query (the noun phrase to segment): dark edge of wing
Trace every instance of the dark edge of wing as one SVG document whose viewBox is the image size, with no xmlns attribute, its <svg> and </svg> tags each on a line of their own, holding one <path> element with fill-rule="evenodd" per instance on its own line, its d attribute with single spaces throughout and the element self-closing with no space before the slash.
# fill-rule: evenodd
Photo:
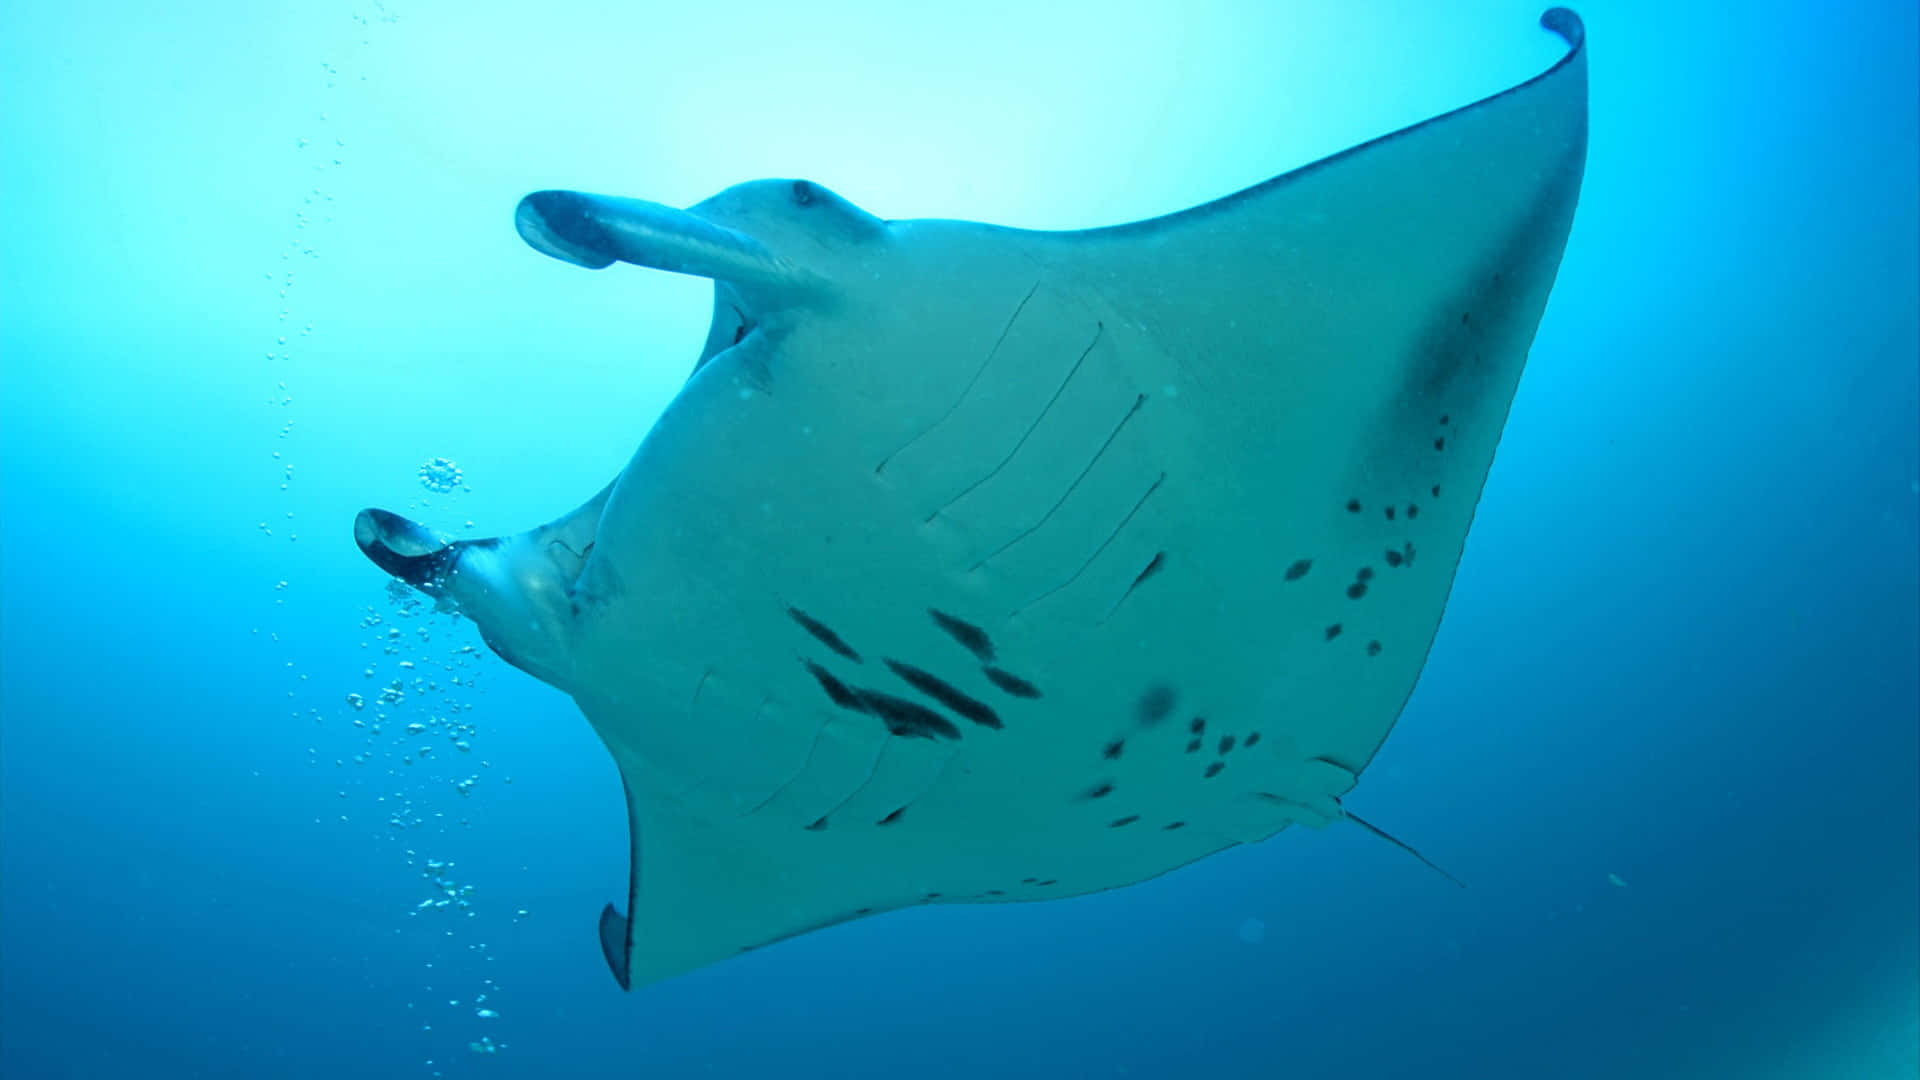
<svg viewBox="0 0 1920 1080">
<path fill-rule="evenodd" d="M 598 920 L 598 935 L 604 957 L 612 975 L 623 991 L 631 991 L 630 960 L 633 948 L 631 918 L 619 911 L 614 904 L 608 902 L 603 909 Z M 638 823 L 633 810 L 633 800 L 623 772 L 622 777 L 623 796 L 628 810 L 629 830 L 629 878 L 627 894 L 628 912 L 632 911 L 637 898 L 639 884 Z"/>
</svg>

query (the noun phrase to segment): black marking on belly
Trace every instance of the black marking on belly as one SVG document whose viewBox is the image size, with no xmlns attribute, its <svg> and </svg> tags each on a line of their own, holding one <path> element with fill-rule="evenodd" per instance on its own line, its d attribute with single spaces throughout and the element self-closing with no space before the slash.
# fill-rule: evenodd
<svg viewBox="0 0 1920 1080">
<path fill-rule="evenodd" d="M 817 640 L 837 654 L 856 663 L 862 662 L 860 655 L 854 650 L 834 631 L 823 623 L 797 608 L 789 605 L 787 612 L 797 623 Z"/>
<path fill-rule="evenodd" d="M 1364 582 L 1356 581 L 1348 586 L 1346 590 L 1346 595 L 1351 599 L 1361 599 L 1366 593 L 1367 587 Z"/>
<path fill-rule="evenodd" d="M 1103 625 L 1139 587 L 1144 582 L 1159 572 L 1164 565 L 1165 551 L 1156 553 L 1141 571 L 1136 576 L 1127 588 L 1102 617 L 1101 621 Z"/>
<path fill-rule="evenodd" d="M 1218 753 L 1223 756 L 1233 750 L 1237 740 L 1234 735 L 1228 734 L 1221 737 L 1218 744 Z"/>
<path fill-rule="evenodd" d="M 1028 699 L 1037 699 L 1042 696 L 1041 692 L 1032 682 L 997 667 L 989 665 L 983 669 L 988 679 L 1005 692 L 1013 696 Z"/>
<path fill-rule="evenodd" d="M 1163 721 L 1171 712 L 1176 700 L 1176 695 L 1172 688 L 1161 683 L 1148 688 L 1140 697 L 1136 706 L 1136 717 L 1140 727 L 1152 727 Z"/>
<path fill-rule="evenodd" d="M 937 610 L 929 609 L 929 613 L 939 627 L 972 653 L 983 663 L 991 663 L 996 657 L 995 647 L 984 630 L 975 625 Z"/>
<path fill-rule="evenodd" d="M 1224 768 L 1224 763 L 1217 761 L 1208 765 L 1204 773 L 1204 778 L 1212 778 L 1218 775 Z"/>
<path fill-rule="evenodd" d="M 1292 563 L 1284 573 L 1284 580 L 1288 582 L 1296 581 L 1304 577 L 1312 567 L 1312 559 L 1299 559 Z"/>
<path fill-rule="evenodd" d="M 1436 484 L 1430 488 L 1430 495 L 1437 498 L 1440 494 L 1440 485 Z"/>
<path fill-rule="evenodd" d="M 960 731 L 953 723 L 933 710 L 914 702 L 879 691 L 863 689 L 857 691 L 861 702 L 867 710 L 882 719 L 891 734 L 906 737 L 959 739 Z"/>
<path fill-rule="evenodd" d="M 1244 741 L 1244 747 L 1250 748 L 1257 744 L 1261 738 L 1261 733 L 1257 731 L 1249 733 Z"/>
<path fill-rule="evenodd" d="M 1357 498 L 1349 500 L 1346 504 L 1346 510 L 1351 513 L 1359 513 L 1362 509 L 1362 504 Z"/>
<path fill-rule="evenodd" d="M 1375 574 L 1370 567 L 1362 566 L 1356 573 L 1356 581 L 1363 582 L 1369 581 Z"/>
<path fill-rule="evenodd" d="M 894 810 L 875 823 L 880 826 L 885 826 L 893 824 L 899 821 L 903 813 L 905 808 L 901 807 Z"/>
<path fill-rule="evenodd" d="M 827 818 L 823 816 L 817 819 L 813 822 L 804 828 L 808 831 L 824 831 L 827 826 Z"/>
<path fill-rule="evenodd" d="M 1409 520 L 1417 518 L 1419 511 L 1417 504 L 1409 503 L 1405 512 L 1406 516 Z"/>
<path fill-rule="evenodd" d="M 1197 736 L 1204 734 L 1206 727 L 1206 718 L 1196 716 L 1189 722 L 1189 729 L 1190 733 Z"/>
<path fill-rule="evenodd" d="M 1186 746 L 1185 752 L 1189 754 L 1196 753 L 1201 749 L 1202 743 L 1202 739 L 1195 737 L 1190 739 Z"/>
<path fill-rule="evenodd" d="M 1174 831 L 1185 827 L 1185 821 L 1173 821 L 1162 827 L 1164 831 Z"/>
<path fill-rule="evenodd" d="M 810 661 L 803 661 L 808 671 L 816 680 L 830 699 L 836 706 L 856 712 L 869 712 L 859 694 L 821 666 Z"/>
<path fill-rule="evenodd" d="M 887 657 L 884 661 L 888 668 L 916 689 L 937 701 L 955 713 L 976 724 L 995 729 L 1003 728 L 1002 723 L 993 709 L 929 672 Z"/>
<path fill-rule="evenodd" d="M 1446 414 L 1443 414 L 1438 421 L 1439 426 L 1447 426 L 1450 422 L 1450 415 Z M 1498 280 L 1500 275 L 1496 274 L 1494 276 L 1496 283 Z"/>
<path fill-rule="evenodd" d="M 1380 641 L 1375 640 L 1369 642 L 1366 648 L 1367 656 L 1372 657 L 1379 655 L 1382 650 L 1382 645 Z"/>
<path fill-rule="evenodd" d="M 1091 800 L 1103 798 L 1111 794 L 1114 789 L 1114 784 L 1110 781 L 1104 781 L 1087 790 L 1082 796 L 1083 799 Z"/>
<path fill-rule="evenodd" d="M 1102 757 L 1106 760 L 1118 760 L 1122 755 L 1125 743 L 1123 739 L 1117 739 L 1108 743 L 1103 750 Z"/>
<path fill-rule="evenodd" d="M 1434 439 L 1433 444 L 1435 451 L 1444 451 L 1445 447 L 1445 437 L 1439 437 Z"/>
<path fill-rule="evenodd" d="M 1395 520 L 1396 512 L 1395 508 L 1392 506 L 1388 506 L 1384 508 L 1384 514 L 1387 520 Z"/>
<path fill-rule="evenodd" d="M 1136 822 L 1140 820 L 1139 815 L 1126 815 L 1111 822 L 1109 828 L 1119 828 Z"/>
<path fill-rule="evenodd" d="M 1325 630 L 1324 633 L 1325 640 L 1331 641 L 1338 637 L 1342 631 L 1342 624 L 1337 623 L 1329 625 Z"/>
<path fill-rule="evenodd" d="M 1056 885 L 1059 881 L 1056 879 L 1045 879 L 1034 882 L 1037 887 L 1046 887 Z"/>
<path fill-rule="evenodd" d="M 1137 587 L 1162 569 L 1165 559 L 1165 551 L 1156 553 L 1143 569 L 1136 575 L 1131 587 Z"/>
<path fill-rule="evenodd" d="M 985 891 L 984 895 L 991 896 L 1004 896 L 1005 894 L 1003 890 L 997 889 L 989 889 Z"/>
</svg>

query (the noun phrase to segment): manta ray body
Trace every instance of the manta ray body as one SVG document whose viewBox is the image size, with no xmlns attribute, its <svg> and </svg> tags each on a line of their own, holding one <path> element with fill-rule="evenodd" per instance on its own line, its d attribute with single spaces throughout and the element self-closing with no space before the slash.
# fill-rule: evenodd
<svg viewBox="0 0 1920 1080">
<path fill-rule="evenodd" d="M 376 565 L 469 616 L 499 656 L 573 696 L 614 757 L 625 786 L 632 846 L 627 914 L 608 904 L 598 926 L 606 960 L 623 988 L 661 979 L 803 932 L 918 903 L 1032 901 L 1124 886 L 1298 823 L 1319 826 L 1347 817 L 1340 802 L 1387 736 L 1422 670 L 1514 392 L 1557 271 L 1580 188 L 1587 139 L 1584 31 L 1573 13 L 1555 8 L 1541 20 L 1570 47 L 1552 69 L 1510 90 L 1196 208 L 1121 227 L 1049 234 L 947 220 L 882 220 L 806 180 L 744 183 L 685 210 L 624 198 L 546 190 L 521 201 L 515 224 L 534 249 L 588 268 L 620 262 L 713 279 L 714 321 L 693 373 L 613 482 L 570 514 L 518 536 L 450 543 L 384 510 L 362 511 L 354 537 Z"/>
</svg>

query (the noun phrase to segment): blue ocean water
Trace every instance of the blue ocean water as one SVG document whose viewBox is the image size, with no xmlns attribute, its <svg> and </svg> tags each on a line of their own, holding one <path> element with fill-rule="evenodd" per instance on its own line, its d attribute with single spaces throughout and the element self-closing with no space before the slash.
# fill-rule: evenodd
<svg viewBox="0 0 1920 1080">
<path fill-rule="evenodd" d="M 395 599 L 350 539 L 360 506 L 391 506 L 457 536 L 515 532 L 569 509 L 612 477 L 683 378 L 706 332 L 707 283 L 628 268 L 590 274 L 529 252 L 512 231 L 514 201 L 539 187 L 615 191 L 685 205 L 744 178 L 807 175 L 884 217 L 951 216 L 1046 229 L 1112 224 L 1186 207 L 1521 81 L 1560 55 L 1530 4 L 1093 3 L 505 4 L 407 0 L 177 6 L 23 0 L 0 11 L 0 655 L 0 1074 L 6 1077 L 640 1076 L 925 1077 L 1912 1077 L 1920 1063 L 1920 387 L 1920 145 L 1911 3 L 1590 4 L 1592 150 L 1575 228 L 1421 687 L 1349 803 L 1468 882 L 1463 891 L 1358 828 L 1294 829 L 1133 888 L 1050 904 L 916 909 L 845 925 L 623 995 L 600 959 L 593 916 L 625 890 L 626 837 L 618 774 L 571 701 L 488 655 L 469 625 Z M 428 490 L 421 466 L 443 456 L 462 470 L 450 491 Z"/>
</svg>

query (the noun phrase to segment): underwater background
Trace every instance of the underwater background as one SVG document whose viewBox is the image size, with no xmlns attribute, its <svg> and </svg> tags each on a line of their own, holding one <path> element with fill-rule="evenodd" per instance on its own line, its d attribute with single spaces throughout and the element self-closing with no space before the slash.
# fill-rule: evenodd
<svg viewBox="0 0 1920 1080">
<path fill-rule="evenodd" d="M 689 204 L 745 178 L 807 176 L 882 217 L 959 217 L 1041 229 L 1108 225 L 1188 207 L 1527 79 L 1562 55 L 1528 2 L 599 3 L 414 0 L 185 5 L 15 0 L 0 19 L 0 1077 L 969 1077 L 1912 1077 L 1920 1066 L 1920 674 L 1920 317 L 1920 30 L 1912 3 L 1587 3 L 1593 140 L 1575 228 L 1419 690 L 1348 803 L 1468 883 L 1463 891 L 1359 828 L 1293 829 L 1133 888 L 1050 904 L 918 908 L 834 928 L 623 995 L 601 961 L 593 919 L 626 888 L 626 826 L 616 769 L 570 700 L 492 657 L 467 625 L 393 592 L 350 539 L 356 510 L 385 505 L 458 537 L 516 532 L 570 509 L 616 474 L 689 369 L 707 330 L 709 283 L 626 267 L 593 275 L 529 251 L 510 222 L 522 193 L 555 186 Z"/>
</svg>

